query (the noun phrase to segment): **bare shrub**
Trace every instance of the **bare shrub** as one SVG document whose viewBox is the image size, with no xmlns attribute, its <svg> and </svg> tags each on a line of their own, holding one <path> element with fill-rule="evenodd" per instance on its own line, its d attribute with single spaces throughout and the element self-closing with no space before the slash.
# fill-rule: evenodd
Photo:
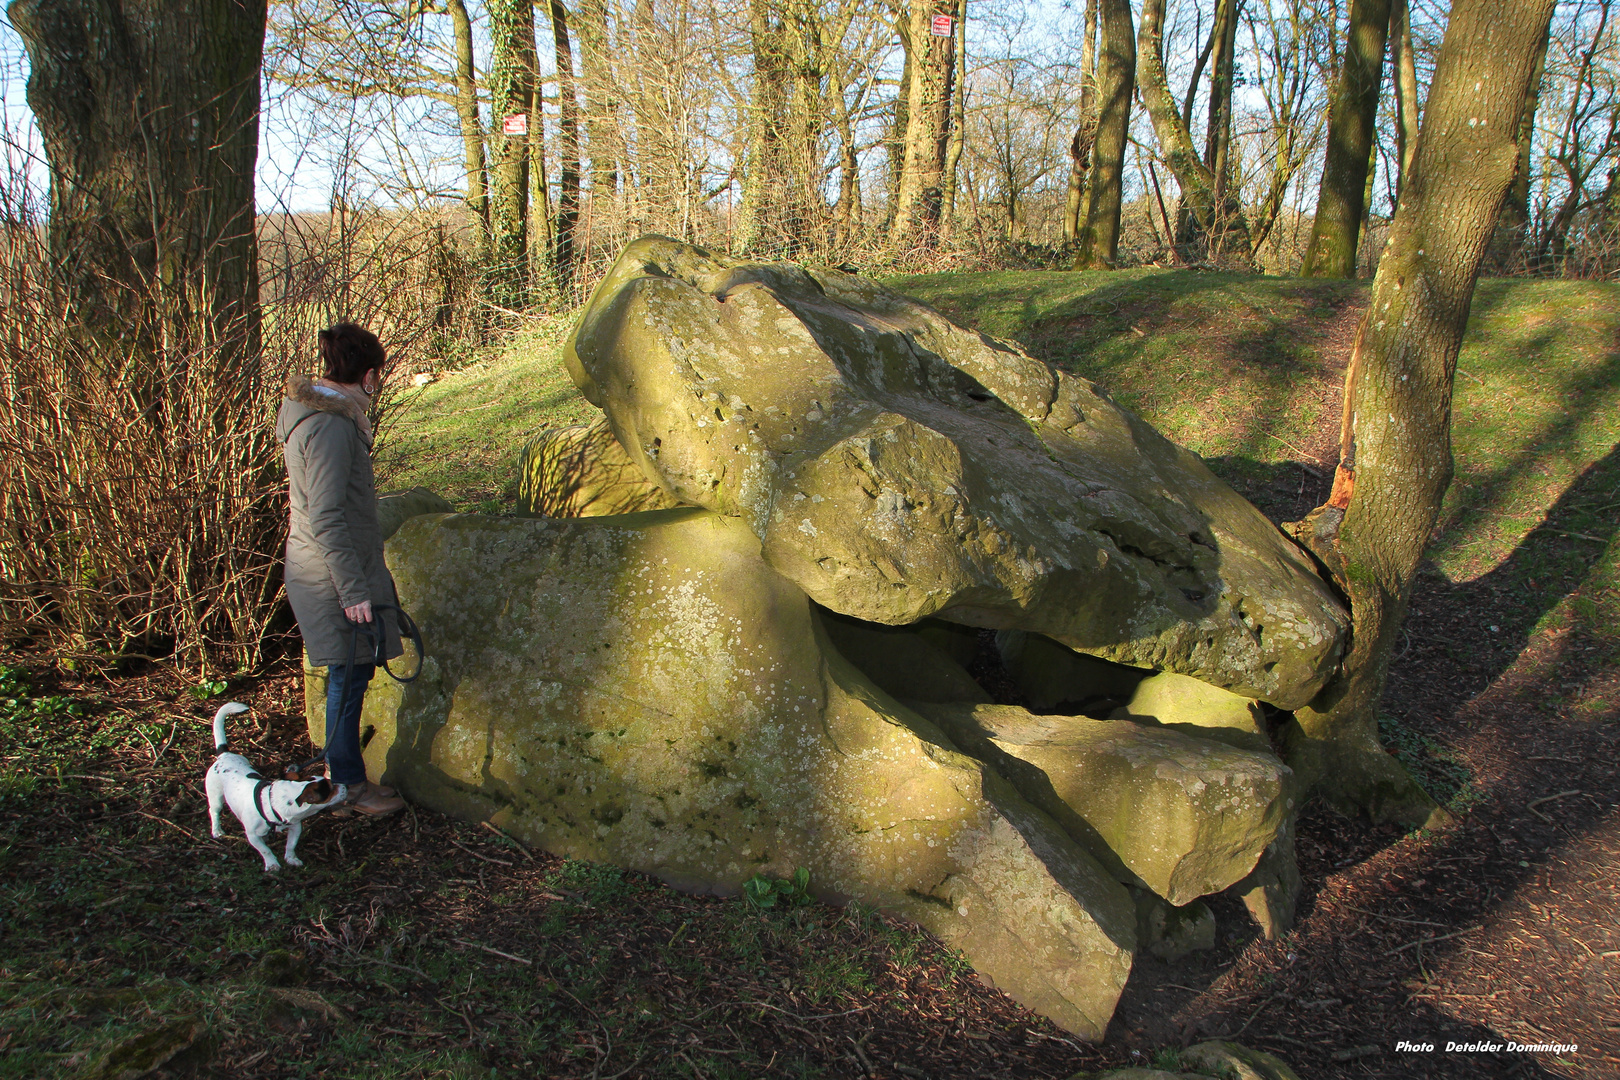
<svg viewBox="0 0 1620 1080">
<path fill-rule="evenodd" d="M 257 317 L 220 330 L 199 317 L 184 343 L 116 340 L 84 332 L 44 242 L 43 211 L 24 175 L 0 182 L 0 510 L 0 647 L 38 646 L 92 663 L 132 657 L 169 658 L 196 672 L 252 666 L 274 650 L 275 628 L 282 623 L 281 559 L 286 526 L 285 475 L 272 424 L 288 371 L 315 369 L 315 331 L 343 318 L 365 323 L 380 333 L 396 371 L 432 366 L 482 317 L 468 299 L 476 290 L 447 219 L 353 210 L 269 220 L 262 268 L 270 300 Z M 134 300 L 149 306 L 170 302 L 160 281 Z M 398 401 L 397 395 L 378 404 L 379 440 Z"/>
</svg>

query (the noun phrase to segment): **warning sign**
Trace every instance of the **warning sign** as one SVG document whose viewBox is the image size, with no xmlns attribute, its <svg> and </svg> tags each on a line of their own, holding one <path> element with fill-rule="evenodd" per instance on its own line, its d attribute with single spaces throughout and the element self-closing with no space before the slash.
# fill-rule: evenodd
<svg viewBox="0 0 1620 1080">
<path fill-rule="evenodd" d="M 503 120 L 502 130 L 504 135 L 527 135 L 527 113 L 507 115 Z"/>
<path fill-rule="evenodd" d="M 949 15 L 937 14 L 932 17 L 930 32 L 932 36 L 947 37 L 952 36 L 954 25 L 954 18 Z"/>
</svg>

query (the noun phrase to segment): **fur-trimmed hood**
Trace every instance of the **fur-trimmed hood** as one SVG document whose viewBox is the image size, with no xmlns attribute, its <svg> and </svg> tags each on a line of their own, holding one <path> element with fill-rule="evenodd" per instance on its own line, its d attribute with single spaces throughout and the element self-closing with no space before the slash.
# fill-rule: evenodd
<svg viewBox="0 0 1620 1080">
<path fill-rule="evenodd" d="M 351 396 L 331 387 L 321 385 L 306 374 L 294 373 L 287 376 L 285 395 L 286 402 L 281 411 L 277 437 L 284 443 L 293 426 L 313 412 L 321 412 L 343 417 L 354 422 L 368 448 L 372 441 L 371 425 L 364 407 Z"/>
</svg>

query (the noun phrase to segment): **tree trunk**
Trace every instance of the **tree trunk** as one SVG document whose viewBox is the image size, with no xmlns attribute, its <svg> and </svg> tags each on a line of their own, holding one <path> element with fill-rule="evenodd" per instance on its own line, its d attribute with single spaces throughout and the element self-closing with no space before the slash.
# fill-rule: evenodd
<svg viewBox="0 0 1620 1080">
<path fill-rule="evenodd" d="M 1125 154 L 1131 103 L 1135 87 L 1135 36 L 1129 0 L 1100 0 L 1102 28 L 1101 47 L 1097 68 L 1099 111 L 1090 172 L 1090 189 L 1084 201 L 1087 215 L 1077 235 L 1078 247 L 1074 269 L 1113 268 L 1117 256 Z"/>
<path fill-rule="evenodd" d="M 553 216 L 546 157 L 543 91 L 537 76 L 528 113 L 530 119 L 526 151 L 528 164 L 529 196 L 526 212 L 527 246 L 529 257 L 529 280 L 532 300 L 552 279 L 552 258 L 556 240 L 556 222 Z"/>
<path fill-rule="evenodd" d="M 1217 203 L 1215 177 L 1196 152 L 1186 123 L 1168 86 L 1163 57 L 1162 37 L 1166 0 L 1143 0 L 1136 69 L 1140 97 L 1151 119 L 1164 163 L 1171 169 L 1181 189 L 1183 202 L 1197 231 L 1194 236 L 1241 264 L 1253 264 L 1247 223 L 1241 213 L 1223 215 Z"/>
<path fill-rule="evenodd" d="M 458 123 L 463 144 L 466 194 L 464 201 L 473 224 L 476 262 L 481 266 L 487 263 L 490 256 L 490 216 L 487 191 L 484 131 L 479 114 L 473 39 L 471 22 L 464 0 L 447 0 L 445 11 L 450 15 L 456 52 L 456 104 Z"/>
<path fill-rule="evenodd" d="M 897 251 L 917 243 L 930 246 L 937 238 L 944 166 L 944 153 L 949 131 L 954 45 L 952 36 L 935 36 L 929 31 L 933 15 L 954 15 L 955 0 L 908 0 L 905 16 L 909 25 L 902 39 L 907 48 L 910 73 L 902 165 L 890 243 Z"/>
<path fill-rule="evenodd" d="M 910 44 L 909 19 L 903 10 L 895 16 L 895 27 L 902 44 L 902 68 L 893 108 L 892 121 L 884 141 L 887 160 L 886 202 L 882 229 L 885 234 L 892 234 L 898 206 L 901 180 L 903 172 L 910 92 L 914 65 L 913 50 Z"/>
<path fill-rule="evenodd" d="M 537 61 L 532 0 L 486 0 L 491 25 L 492 61 L 489 81 L 492 102 L 493 190 L 491 213 L 494 250 L 491 271 L 491 291 L 498 306 L 520 310 L 528 301 L 528 277 L 529 135 L 504 134 L 503 123 L 508 116 L 525 114 L 531 127 L 539 127 L 541 117 L 529 114 L 534 104 Z"/>
<path fill-rule="evenodd" d="M 572 306 L 576 261 L 576 237 L 579 218 L 581 174 L 582 170 L 579 113 L 568 27 L 568 13 L 560 0 L 549 0 L 558 83 L 559 121 L 558 149 L 560 161 L 558 202 L 550 260 L 555 287 L 565 308 Z"/>
<path fill-rule="evenodd" d="M 822 185 L 822 133 L 826 120 L 822 81 L 825 66 L 821 38 L 821 19 L 815 5 L 807 0 L 792 0 L 787 7 L 782 29 L 786 79 L 784 107 L 780 128 L 783 163 L 787 182 L 787 196 L 782 207 L 783 252 L 790 258 L 803 259 L 822 250 L 826 240 L 827 208 Z"/>
<path fill-rule="evenodd" d="M 99 362 L 129 362 L 153 422 L 164 423 L 164 404 L 172 401 L 199 349 L 222 348 L 244 366 L 258 362 L 259 320 L 254 188 L 259 126 L 260 72 L 267 13 L 265 0 L 127 0 L 119 5 L 85 0 L 14 0 L 7 13 L 24 42 L 31 64 L 26 95 L 42 136 L 50 173 L 48 238 L 56 270 L 70 291 L 78 322 Z"/>
<path fill-rule="evenodd" d="M 605 0 L 579 0 L 576 26 L 586 103 L 585 122 L 591 166 L 591 193 L 593 213 L 608 213 L 617 190 L 623 146 L 618 129 L 619 100 L 609 49 Z"/>
<path fill-rule="evenodd" d="M 1238 22 L 1238 0 L 1217 0 L 1215 19 L 1211 34 L 1212 60 L 1205 140 L 1204 163 L 1218 179 L 1221 175 L 1220 163 L 1226 159 L 1230 142 L 1236 30 Z M 1188 100 L 1192 98 L 1197 85 L 1189 86 Z"/>
<path fill-rule="evenodd" d="M 835 244 L 841 249 L 850 245 L 860 229 L 862 212 L 860 198 L 858 149 L 846 96 L 848 85 L 841 84 L 835 87 L 833 98 L 835 126 L 839 141 L 839 158 L 840 180 L 838 201 L 835 210 Z"/>
<path fill-rule="evenodd" d="M 1327 149 L 1315 218 L 1301 273 L 1308 277 L 1350 278 L 1355 276 L 1357 241 L 1364 210 L 1363 201 L 1368 164 L 1373 144 L 1385 45 L 1390 22 L 1390 0 L 1352 0 L 1345 57 L 1331 101 Z"/>
<path fill-rule="evenodd" d="M 1526 245 L 1530 221 L 1531 151 L 1548 41 L 1544 36 L 1538 47 L 1530 85 L 1518 132 L 1519 150 L 1517 170 L 1486 258 L 1487 272 L 1506 273 L 1519 264 Z"/>
<path fill-rule="evenodd" d="M 1067 187 L 1062 237 L 1066 242 L 1075 240 L 1087 215 L 1083 204 L 1086 191 L 1097 122 L 1096 43 L 1098 24 L 1097 0 L 1085 0 L 1081 62 L 1081 94 L 1079 122 L 1070 143 L 1070 173 Z"/>
<path fill-rule="evenodd" d="M 743 192 L 732 239 L 732 253 L 739 256 L 755 250 L 764 234 L 763 210 L 768 207 L 782 208 L 780 126 L 787 90 L 787 63 L 783 44 L 784 28 L 772 0 L 751 0 L 749 7 L 753 74 L 747 121 L 748 135 L 747 156 L 742 177 Z"/>
<path fill-rule="evenodd" d="M 968 89 L 966 82 L 966 38 L 967 0 L 959 0 L 958 15 L 955 26 L 955 66 L 953 78 L 952 115 L 950 133 L 945 163 L 944 191 L 940 233 L 941 242 L 948 242 L 953 234 L 956 214 L 958 176 L 961 158 L 965 148 L 965 112 Z"/>
<path fill-rule="evenodd" d="M 1368 810 L 1374 818 L 1419 825 L 1445 816 L 1377 742 L 1377 713 L 1393 648 L 1398 642 L 1415 574 L 1452 475 L 1450 416 L 1456 361 L 1483 252 L 1516 169 L 1518 131 L 1539 43 L 1546 34 L 1555 0 L 1458 0 L 1453 4 L 1413 164 L 1357 337 L 1346 378 L 1341 456 L 1329 501 L 1291 529 L 1322 560 L 1350 601 L 1353 623 L 1351 649 L 1336 676 L 1309 706 L 1297 712 L 1286 733 L 1290 763 L 1310 785 L 1340 808 Z"/>
<path fill-rule="evenodd" d="M 1392 0 L 1390 36 L 1394 75 L 1392 82 L 1396 98 L 1396 135 L 1398 171 L 1395 188 L 1397 204 L 1401 187 L 1410 170 L 1412 153 L 1415 149 L 1419 125 L 1419 104 L 1412 30 L 1410 19 L 1409 0 Z"/>
<path fill-rule="evenodd" d="M 1211 71 L 1209 105 L 1206 133 L 1205 163 L 1213 175 L 1215 208 L 1221 222 L 1241 212 L 1241 208 L 1231 194 L 1230 157 L 1236 33 L 1239 20 L 1239 0 L 1221 0 L 1212 34 L 1219 34 Z M 1223 241 L 1225 231 L 1223 227 L 1217 230 Z"/>
</svg>

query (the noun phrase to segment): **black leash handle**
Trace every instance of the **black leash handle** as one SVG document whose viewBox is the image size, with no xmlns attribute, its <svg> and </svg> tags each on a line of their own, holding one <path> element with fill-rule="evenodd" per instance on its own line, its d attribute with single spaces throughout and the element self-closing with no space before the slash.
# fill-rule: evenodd
<svg viewBox="0 0 1620 1080">
<path fill-rule="evenodd" d="M 359 637 L 363 632 L 372 642 L 372 665 L 381 667 L 396 682 L 407 684 L 415 681 L 421 674 L 425 657 L 425 647 L 419 627 L 403 608 L 395 604 L 376 603 L 372 604 L 373 622 L 369 625 L 378 627 L 381 632 L 375 633 L 364 623 L 352 623 L 349 655 L 345 667 L 345 687 L 349 686 L 349 678 L 356 663 Z M 384 654 L 386 642 L 386 629 L 381 627 L 380 612 L 391 609 L 398 614 L 401 634 L 412 641 L 418 656 L 418 668 L 408 677 L 402 677 L 392 671 Z M 296 767 L 299 773 L 325 760 L 326 754 L 324 747 L 315 757 Z"/>
<path fill-rule="evenodd" d="M 349 655 L 345 670 L 347 676 L 356 663 L 358 637 L 363 632 L 373 641 L 372 664 L 380 667 L 397 682 L 407 684 L 414 681 L 420 676 L 425 658 L 423 639 L 418 626 L 407 612 L 396 604 L 374 603 L 372 607 L 374 625 L 379 627 L 380 632 L 375 633 L 364 623 L 353 623 L 351 627 L 351 642 Z M 391 609 L 398 614 L 401 634 L 411 640 L 418 654 L 418 669 L 408 677 L 403 678 L 392 671 L 384 654 L 386 642 L 386 630 L 381 628 L 380 612 Z"/>
</svg>

